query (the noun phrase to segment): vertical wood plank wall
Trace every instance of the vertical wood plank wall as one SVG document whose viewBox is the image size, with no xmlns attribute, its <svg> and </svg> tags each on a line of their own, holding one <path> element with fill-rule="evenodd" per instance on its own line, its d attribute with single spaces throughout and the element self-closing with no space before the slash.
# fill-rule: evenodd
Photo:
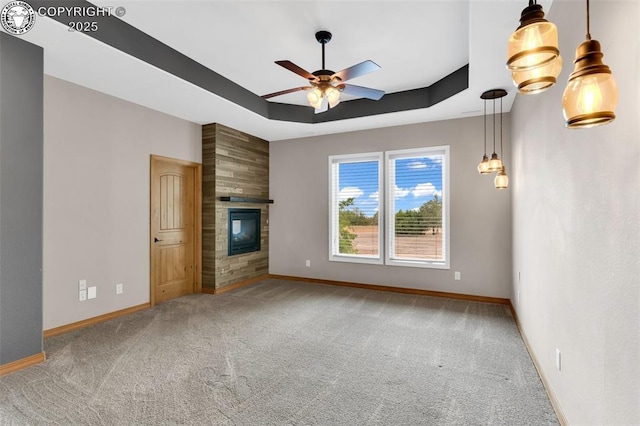
<svg viewBox="0 0 640 426">
<path fill-rule="evenodd" d="M 269 145 L 267 141 L 213 122 L 202 127 L 203 171 L 203 236 L 202 240 L 203 254 L 203 290 L 215 290 L 268 273 L 269 228 L 268 223 L 268 204 L 220 202 L 220 196 L 235 196 L 269 199 Z M 231 256 L 227 256 L 228 232 L 228 216 L 227 212 L 229 208 L 261 208 L 261 251 Z"/>
</svg>

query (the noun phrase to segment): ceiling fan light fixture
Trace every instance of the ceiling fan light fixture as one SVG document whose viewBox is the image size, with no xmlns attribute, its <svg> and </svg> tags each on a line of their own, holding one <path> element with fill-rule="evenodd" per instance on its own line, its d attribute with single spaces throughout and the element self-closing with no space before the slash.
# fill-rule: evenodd
<svg viewBox="0 0 640 426">
<path fill-rule="evenodd" d="M 539 5 L 533 0 L 529 0 L 529 5 L 521 12 L 520 25 L 510 37 L 508 42 L 507 63 L 507 68 L 512 71 L 523 71 L 532 69 L 549 63 L 559 56 L 557 29 L 556 25 L 544 19 L 544 13 L 541 5 Z"/>
<path fill-rule="evenodd" d="M 332 108 L 339 104 L 340 102 L 340 92 L 337 88 L 333 86 L 328 86 L 324 93 L 329 103 L 329 107 Z"/>
<path fill-rule="evenodd" d="M 322 91 L 317 87 L 313 87 L 315 88 L 308 90 L 307 94 L 307 98 L 309 102 L 310 105 L 316 109 L 320 109 L 322 105 L 322 101 L 323 95 Z"/>
<path fill-rule="evenodd" d="M 358 97 L 377 101 L 384 95 L 385 91 L 343 83 L 350 80 L 380 69 L 379 65 L 370 60 L 367 60 L 337 72 L 326 69 L 325 64 L 325 45 L 333 38 L 329 31 L 318 31 L 315 35 L 317 40 L 322 46 L 322 69 L 311 73 L 288 60 L 275 61 L 277 64 L 307 80 L 310 86 L 294 88 L 267 94 L 262 96 L 263 100 L 303 90 L 307 91 L 307 99 L 310 105 L 315 109 L 315 113 L 320 113 L 336 106 L 340 103 L 341 92 Z"/>
</svg>

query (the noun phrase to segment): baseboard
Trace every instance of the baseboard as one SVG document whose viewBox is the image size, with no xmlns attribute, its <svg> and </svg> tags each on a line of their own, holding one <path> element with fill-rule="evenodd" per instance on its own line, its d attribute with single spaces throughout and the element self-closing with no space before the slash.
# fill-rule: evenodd
<svg viewBox="0 0 640 426">
<path fill-rule="evenodd" d="M 392 292 L 407 294 L 447 298 L 495 304 L 510 305 L 510 299 L 463 294 L 417 289 L 378 285 L 320 279 L 282 275 L 269 274 L 268 278 L 294 281 L 298 281 L 310 283 L 325 284 L 338 286 L 360 288 L 372 290 Z"/>
<path fill-rule="evenodd" d="M 269 274 L 265 274 L 252 278 L 239 282 L 226 286 L 216 289 L 202 288 L 202 292 L 208 294 L 220 294 L 237 289 L 238 288 L 246 286 L 269 278 Z"/>
<path fill-rule="evenodd" d="M 560 423 L 563 426 L 569 425 L 558 400 L 549 383 L 546 378 L 541 365 L 531 347 L 522 327 L 513 304 L 509 303 L 510 310 L 522 339 L 536 369 L 549 398 L 553 408 Z"/>
<path fill-rule="evenodd" d="M 54 328 L 47 330 L 45 330 L 43 334 L 44 338 L 48 338 L 83 328 L 106 321 L 150 308 L 150 303 L 143 304 L 116 311 L 98 316 L 80 321 Z"/>
<path fill-rule="evenodd" d="M 26 368 L 44 362 L 46 358 L 45 352 L 40 352 L 40 353 L 5 364 L 0 365 L 0 377 Z"/>
</svg>

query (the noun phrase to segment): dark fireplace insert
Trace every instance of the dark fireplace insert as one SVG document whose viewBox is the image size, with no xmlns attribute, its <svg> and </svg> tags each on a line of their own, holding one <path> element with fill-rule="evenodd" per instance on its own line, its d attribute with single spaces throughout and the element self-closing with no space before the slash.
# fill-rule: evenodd
<svg viewBox="0 0 640 426">
<path fill-rule="evenodd" d="M 228 211 L 228 256 L 257 251 L 261 249 L 260 244 L 261 238 L 260 234 L 261 224 L 261 209 L 230 208 Z"/>
</svg>

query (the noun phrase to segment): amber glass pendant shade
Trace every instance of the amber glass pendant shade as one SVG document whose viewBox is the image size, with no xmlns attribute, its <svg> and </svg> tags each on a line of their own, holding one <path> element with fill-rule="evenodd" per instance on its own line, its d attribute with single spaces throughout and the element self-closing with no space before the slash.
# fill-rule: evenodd
<svg viewBox="0 0 640 426">
<path fill-rule="evenodd" d="M 516 71 L 512 72 L 512 79 L 515 86 L 516 86 L 520 94 L 535 94 L 540 93 L 550 88 L 555 84 L 562 69 L 562 59 L 560 55 L 556 59 L 543 66 L 529 70 L 516 72 Z"/>
<path fill-rule="evenodd" d="M 603 54 L 598 40 L 587 40 L 578 46 L 576 51 L 575 68 L 569 79 L 563 95 L 563 112 L 566 122 L 566 128 L 587 128 L 610 123 L 615 119 L 615 110 L 618 100 L 618 92 L 616 83 L 609 67 L 602 62 Z"/>
<path fill-rule="evenodd" d="M 520 25 L 510 37 L 508 42 L 507 63 L 507 68 L 512 71 L 525 71 L 545 65 L 551 62 L 559 56 L 557 28 L 554 24 L 544 19 L 544 13 L 541 5 L 534 4 L 533 0 L 529 0 L 529 6 L 522 11 L 520 21 Z"/>
<path fill-rule="evenodd" d="M 508 177 L 506 173 L 506 169 L 503 167 L 498 173 L 494 179 L 494 185 L 496 189 L 507 189 L 509 181 Z"/>
<path fill-rule="evenodd" d="M 492 172 L 489 169 L 489 161 L 488 156 L 484 155 L 481 162 L 478 165 L 477 169 L 480 174 L 488 174 Z"/>
</svg>

